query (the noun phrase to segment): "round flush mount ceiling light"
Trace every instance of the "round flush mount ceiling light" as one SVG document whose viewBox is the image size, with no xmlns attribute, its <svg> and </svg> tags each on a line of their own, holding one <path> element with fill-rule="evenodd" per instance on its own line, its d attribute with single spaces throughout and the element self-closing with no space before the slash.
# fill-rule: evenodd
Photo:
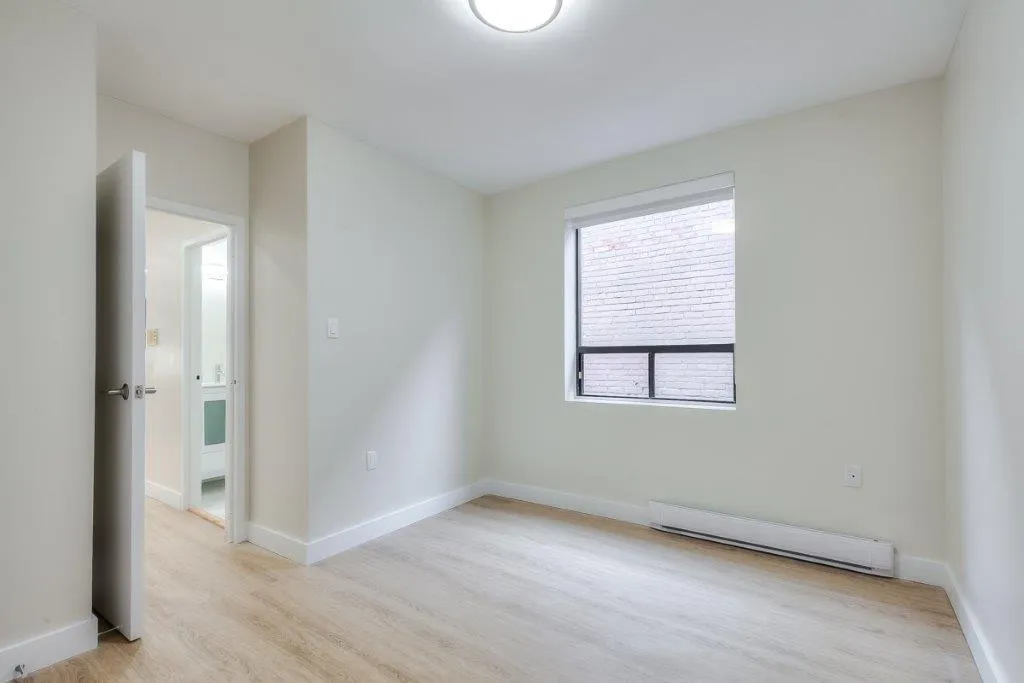
<svg viewBox="0 0 1024 683">
<path fill-rule="evenodd" d="M 479 20 L 496 30 L 514 33 L 522 33 L 535 31 L 548 25 L 557 17 L 562 5 L 562 0 L 469 0 L 470 7 Z"/>
</svg>

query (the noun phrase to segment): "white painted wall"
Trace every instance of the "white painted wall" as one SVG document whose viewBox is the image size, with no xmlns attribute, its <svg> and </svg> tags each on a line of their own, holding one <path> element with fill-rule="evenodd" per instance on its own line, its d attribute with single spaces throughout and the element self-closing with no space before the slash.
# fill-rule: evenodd
<svg viewBox="0 0 1024 683">
<path fill-rule="evenodd" d="M 108 97 L 100 96 L 97 103 L 98 168 L 103 169 L 133 149 L 147 153 L 147 191 L 149 196 L 190 205 L 211 211 L 244 217 L 248 215 L 249 170 L 248 145 L 182 124 L 149 111 Z"/>
<path fill-rule="evenodd" d="M 1024 519 L 1024 404 L 1020 401 L 1024 379 L 1024 309 L 1022 305 L 1024 234 L 1019 205 L 1024 154 L 1024 5 L 1015 0 L 976 0 L 969 10 L 949 66 L 945 106 L 945 198 L 946 346 L 949 558 L 964 597 L 975 614 L 995 669 L 1003 671 L 1001 681 L 1024 681 Z"/>
<path fill-rule="evenodd" d="M 181 479 L 183 447 L 183 417 L 182 413 L 183 357 L 182 318 L 184 310 L 184 270 L 183 257 L 185 245 L 226 233 L 224 226 L 150 209 L 147 213 L 146 240 L 147 329 L 158 329 L 160 343 L 146 348 L 146 380 L 148 385 L 156 387 L 157 393 L 146 398 L 146 480 L 180 495 L 184 489 Z"/>
<path fill-rule="evenodd" d="M 304 543 L 473 483 L 480 478 L 482 310 L 482 200 L 476 193 L 401 161 L 315 121 L 301 119 L 252 145 L 251 153 L 254 298 L 262 303 L 253 313 L 253 524 Z M 340 318 L 340 339 L 326 339 L 327 317 Z M 367 472 L 364 452 L 378 451 L 379 469 Z"/>
<path fill-rule="evenodd" d="M 308 342 L 309 352 L 309 489 L 310 537 L 314 539 L 475 482 L 480 477 L 482 344 L 482 201 L 479 195 L 312 120 L 309 124 Z M 340 339 L 326 339 L 326 318 L 340 318 Z M 378 451 L 379 469 L 366 471 L 365 451 Z"/>
<path fill-rule="evenodd" d="M 307 152 L 305 119 L 300 119 L 251 145 L 251 292 L 252 298 L 250 364 L 250 490 L 252 523 L 300 540 L 308 538 L 308 456 L 309 394 L 307 272 Z"/>
<path fill-rule="evenodd" d="M 487 336 L 485 440 L 490 474 L 504 480 L 635 504 L 656 498 L 760 518 L 894 540 L 903 554 L 939 558 L 943 556 L 943 493 L 941 345 L 941 249 L 940 82 L 931 81 L 893 89 L 752 124 L 581 170 L 489 198 L 486 246 Z M 738 404 L 736 411 L 566 402 L 563 387 L 563 210 L 573 206 L 726 171 L 736 171 L 736 324 Z M 863 465 L 864 488 L 843 488 L 844 464 Z"/>
<path fill-rule="evenodd" d="M 95 27 L 91 19 L 53 0 L 5 0 L 0 3 L 0 267 L 0 355 L 4 360 L 0 401 L 0 654 L 10 644 L 91 618 L 91 599 L 95 333 L 95 173 L 96 162 Z M 0 681 L 12 674 L 5 662 Z"/>
</svg>

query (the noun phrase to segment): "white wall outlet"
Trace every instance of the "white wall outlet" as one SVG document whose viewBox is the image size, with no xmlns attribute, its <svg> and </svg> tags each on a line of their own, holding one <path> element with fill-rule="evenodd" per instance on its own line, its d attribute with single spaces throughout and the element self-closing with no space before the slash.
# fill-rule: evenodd
<svg viewBox="0 0 1024 683">
<path fill-rule="evenodd" d="M 334 339 L 339 338 L 340 330 L 339 318 L 327 318 L 327 338 Z"/>
<path fill-rule="evenodd" d="M 844 486 L 858 488 L 862 486 L 862 468 L 858 465 L 846 465 L 844 481 Z"/>
<path fill-rule="evenodd" d="M 378 455 L 376 451 L 366 451 L 366 467 L 367 471 L 371 471 L 376 469 L 378 464 Z"/>
</svg>

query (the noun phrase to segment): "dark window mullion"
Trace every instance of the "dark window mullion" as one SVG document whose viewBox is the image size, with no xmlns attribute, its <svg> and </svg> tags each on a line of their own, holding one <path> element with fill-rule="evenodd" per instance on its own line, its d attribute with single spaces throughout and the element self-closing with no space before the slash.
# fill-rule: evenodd
<svg viewBox="0 0 1024 683">
<path fill-rule="evenodd" d="M 677 399 L 671 398 L 665 400 L 699 403 L 735 405 L 737 401 L 737 393 L 735 367 L 735 343 L 709 344 L 636 346 L 594 347 L 578 346 L 576 365 L 577 378 L 576 391 L 577 396 L 602 398 L 627 399 L 632 397 L 616 395 L 587 394 L 584 390 L 584 376 L 585 356 L 590 355 L 613 355 L 644 354 L 648 355 L 648 399 L 657 399 L 656 372 L 656 354 L 668 354 L 672 355 L 687 354 L 697 355 L 711 353 L 729 353 L 732 358 L 732 400 L 714 400 L 694 398 Z"/>
<path fill-rule="evenodd" d="M 577 396 L 584 396 L 583 367 L 584 369 L 584 353 L 577 351 Z"/>
<path fill-rule="evenodd" d="M 735 351 L 733 351 L 732 358 L 732 366 L 733 386 L 733 390 L 732 403 L 736 404 L 737 400 L 736 372 L 735 369 Z"/>
<path fill-rule="evenodd" d="M 656 353 L 669 354 L 727 353 L 734 353 L 734 343 L 715 343 L 713 344 L 664 345 L 613 346 L 578 346 L 579 352 L 586 354 L 615 354 L 648 353 L 652 351 Z"/>
</svg>

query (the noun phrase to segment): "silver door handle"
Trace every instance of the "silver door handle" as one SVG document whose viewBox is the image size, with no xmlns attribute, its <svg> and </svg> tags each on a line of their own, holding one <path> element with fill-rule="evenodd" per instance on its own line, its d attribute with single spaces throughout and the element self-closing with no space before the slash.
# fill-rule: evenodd
<svg viewBox="0 0 1024 683">
<path fill-rule="evenodd" d="M 150 387 L 142 385 L 135 385 L 135 395 L 137 399 L 143 399 L 145 395 L 153 394 L 157 391 L 155 387 Z"/>
<path fill-rule="evenodd" d="M 119 388 L 106 390 L 105 394 L 109 396 L 119 396 L 125 401 L 129 400 L 130 396 L 130 386 L 126 383 Z"/>
</svg>

